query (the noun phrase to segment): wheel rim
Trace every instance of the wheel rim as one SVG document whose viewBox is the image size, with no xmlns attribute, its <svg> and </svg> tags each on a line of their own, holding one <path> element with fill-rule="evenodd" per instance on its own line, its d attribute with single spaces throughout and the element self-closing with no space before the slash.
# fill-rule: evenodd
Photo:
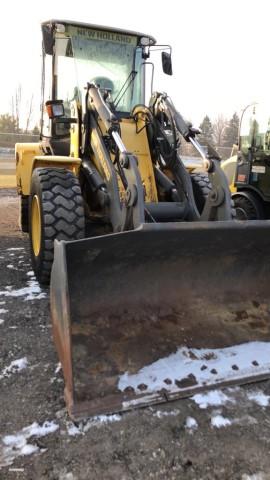
<svg viewBox="0 0 270 480">
<path fill-rule="evenodd" d="M 33 200 L 32 198 L 31 215 L 31 227 L 32 245 L 35 256 L 38 256 L 40 252 L 41 244 L 41 224 L 40 203 L 37 195 L 34 195 Z"/>
</svg>

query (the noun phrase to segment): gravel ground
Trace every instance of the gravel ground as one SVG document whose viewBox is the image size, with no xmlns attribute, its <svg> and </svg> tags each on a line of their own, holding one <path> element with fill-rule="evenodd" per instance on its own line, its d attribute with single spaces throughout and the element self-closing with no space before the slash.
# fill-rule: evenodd
<svg viewBox="0 0 270 480">
<path fill-rule="evenodd" d="M 95 417 L 78 424 L 72 423 L 66 413 L 63 395 L 63 380 L 51 336 L 48 291 L 39 289 L 30 266 L 27 236 L 20 233 L 17 226 L 18 202 L 15 191 L 2 189 L 0 193 L 0 403 L 0 479 L 43 480 L 70 480 L 113 479 L 121 480 L 160 479 L 219 479 L 264 480 L 270 479 L 270 381 L 242 387 L 221 390 L 155 407 L 142 409 L 119 415 Z"/>
</svg>

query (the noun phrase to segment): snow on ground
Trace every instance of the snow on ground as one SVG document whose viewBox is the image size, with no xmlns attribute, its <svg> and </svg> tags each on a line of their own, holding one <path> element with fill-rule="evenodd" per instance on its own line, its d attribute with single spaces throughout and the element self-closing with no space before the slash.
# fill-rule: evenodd
<svg viewBox="0 0 270 480">
<path fill-rule="evenodd" d="M 241 478 L 241 480 L 269 480 L 269 478 L 270 478 L 268 473 L 266 474 L 263 472 L 257 472 L 259 473 L 250 474 L 252 475 L 247 474 L 243 474 Z"/>
<path fill-rule="evenodd" d="M 7 251 L 16 251 L 25 250 L 25 248 L 23 247 L 10 247 L 12 248 L 8 248 Z"/>
<path fill-rule="evenodd" d="M 34 442 L 29 444 L 27 440 L 32 437 L 42 437 L 51 433 L 53 433 L 60 427 L 52 421 L 45 421 L 41 426 L 36 422 L 24 428 L 18 432 L 12 435 L 7 435 L 1 438 L 2 448 L 2 453 L 0 449 L 0 467 L 5 466 L 11 465 L 15 459 L 20 456 L 29 455 L 40 451 L 40 452 L 44 451 Z"/>
<path fill-rule="evenodd" d="M 4 323 L 4 319 L 0 319 L 0 325 L 3 325 Z"/>
<path fill-rule="evenodd" d="M 209 406 L 220 406 L 224 405 L 229 402 L 234 403 L 236 402 L 233 398 L 229 397 L 224 393 L 220 390 L 213 390 L 208 392 L 200 394 L 197 394 L 190 398 L 202 409 L 206 409 Z"/>
<path fill-rule="evenodd" d="M 0 314 L 3 314 L 8 312 L 8 310 L 3 308 L 0 308 Z"/>
<path fill-rule="evenodd" d="M 102 425 L 109 423 L 120 421 L 122 418 L 121 416 L 117 414 L 112 414 L 114 415 L 103 415 L 95 416 L 90 418 L 85 421 L 81 422 L 77 425 L 72 422 L 73 421 L 68 421 L 66 425 L 67 429 L 67 433 L 72 436 L 74 436 L 84 434 L 90 429 L 94 427 L 99 427 Z"/>
<path fill-rule="evenodd" d="M 195 418 L 188 416 L 186 419 L 185 424 L 185 428 L 188 430 L 193 431 L 197 429 L 198 428 L 198 424 Z"/>
<path fill-rule="evenodd" d="M 180 414 L 180 411 L 175 409 L 176 410 L 169 410 L 171 411 L 163 410 L 165 411 L 160 410 L 154 411 L 153 414 L 154 417 L 161 418 L 171 416 L 176 416 Z"/>
<path fill-rule="evenodd" d="M 211 416 L 211 426 L 214 427 L 219 428 L 226 427 L 232 425 L 232 421 L 230 419 L 226 418 L 220 414 L 216 414 Z"/>
<path fill-rule="evenodd" d="M 0 296 L 11 297 L 16 297 L 25 296 L 25 301 L 45 298 L 47 295 L 46 293 L 42 291 L 37 281 L 31 278 L 31 279 L 26 282 L 27 283 L 27 287 L 22 288 L 18 289 L 14 289 L 13 290 L 11 286 L 7 286 L 6 285 L 5 290 L 0 291 Z"/>
<path fill-rule="evenodd" d="M 28 366 L 28 362 L 26 357 L 23 357 L 23 358 L 12 361 L 9 366 L 5 367 L 0 375 L 0 380 L 5 377 L 8 377 L 14 373 L 18 373 L 20 371 L 24 369 Z"/>
<path fill-rule="evenodd" d="M 270 369 L 270 342 L 249 342 L 243 344 L 221 349 L 190 349 L 186 347 L 178 348 L 177 352 L 170 355 L 142 368 L 138 373 L 132 374 L 126 372 L 119 377 L 118 387 L 122 392 L 127 388 L 133 388 L 136 393 L 140 394 L 142 403 L 143 401 L 142 392 L 140 387 L 144 384 L 144 390 L 146 395 L 152 394 L 166 388 L 167 391 L 171 393 L 178 391 L 206 386 L 215 385 L 222 382 L 236 380 L 240 378 L 245 378 L 268 373 Z"/>
<path fill-rule="evenodd" d="M 257 391 L 247 392 L 247 396 L 249 400 L 253 401 L 259 405 L 259 406 L 266 407 L 269 405 L 270 396 L 266 395 L 262 392 L 258 390 L 255 390 Z"/>
</svg>

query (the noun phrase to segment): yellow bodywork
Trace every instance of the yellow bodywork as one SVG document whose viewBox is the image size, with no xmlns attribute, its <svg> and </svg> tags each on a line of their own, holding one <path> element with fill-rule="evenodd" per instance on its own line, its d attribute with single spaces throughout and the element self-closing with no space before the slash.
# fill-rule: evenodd
<svg viewBox="0 0 270 480">
<path fill-rule="evenodd" d="M 123 118 L 120 123 L 121 129 L 121 138 L 128 152 L 134 154 L 137 158 L 139 171 L 145 191 L 145 202 L 158 202 L 158 198 L 153 166 L 146 130 L 144 118 L 138 118 L 136 122 L 133 118 Z M 100 143 L 98 135 L 93 130 L 91 137 L 91 143 L 95 148 L 98 153 L 98 158 L 92 157 L 91 159 L 98 171 L 108 179 L 109 179 L 110 172 L 108 171 L 105 159 L 105 154 L 103 151 L 103 147 Z M 124 196 L 123 186 L 119 177 L 118 185 L 120 193 L 120 197 Z M 104 126 L 100 120 L 99 125 L 102 132 L 105 133 Z M 74 135 L 72 139 L 76 144 L 76 138 Z M 73 147 L 71 145 L 71 151 L 73 151 Z"/>
<path fill-rule="evenodd" d="M 145 202 L 157 202 L 158 200 L 156 185 L 153 167 L 146 130 L 144 127 L 145 123 L 143 121 L 141 126 L 139 121 L 137 124 L 137 130 L 140 133 L 136 133 L 136 122 L 132 119 L 123 119 L 121 123 L 121 136 L 124 144 L 129 152 L 131 152 L 137 157 L 140 174 L 145 191 Z"/>
<path fill-rule="evenodd" d="M 32 236 L 32 244 L 34 253 L 36 257 L 39 255 L 41 247 L 41 215 L 39 198 L 35 194 L 32 200 L 31 216 Z"/>
<path fill-rule="evenodd" d="M 233 155 L 233 156 L 223 162 L 222 162 L 221 166 L 227 178 L 229 185 L 231 193 L 236 193 L 237 189 L 235 185 L 235 178 L 237 162 L 237 155 Z"/>
<path fill-rule="evenodd" d="M 18 193 L 26 196 L 30 194 L 32 173 L 35 168 L 44 167 L 53 167 L 66 168 L 77 174 L 81 162 L 81 158 L 77 158 L 62 156 L 52 156 L 43 154 L 39 143 L 18 143 L 15 145 L 16 165 L 16 175 L 17 189 Z"/>
<path fill-rule="evenodd" d="M 30 195 L 32 173 L 35 168 L 42 167 L 63 167 L 73 171 L 77 176 L 81 160 L 79 157 L 80 146 L 79 137 L 79 123 L 72 123 L 70 130 L 70 156 L 58 156 L 44 155 L 42 151 L 39 143 L 19 143 L 15 145 L 16 159 L 16 171 L 17 189 L 19 194 Z M 137 157 L 140 174 L 145 191 L 145 202 L 158 202 L 158 197 L 153 167 L 145 125 L 145 119 L 142 112 L 137 115 L 136 121 L 132 118 L 121 120 L 121 136 L 126 149 Z M 109 172 L 106 169 L 105 154 L 100 143 L 97 135 L 93 132 L 91 138 L 91 143 L 94 144 L 98 153 L 98 158 L 91 158 L 97 169 L 108 179 Z M 73 117 L 78 118 L 79 114 L 79 108 L 75 102 L 72 102 L 72 113 Z M 119 178 L 119 183 L 120 197 L 122 193 L 123 186 Z M 103 125 L 100 123 L 101 130 Z"/>
</svg>

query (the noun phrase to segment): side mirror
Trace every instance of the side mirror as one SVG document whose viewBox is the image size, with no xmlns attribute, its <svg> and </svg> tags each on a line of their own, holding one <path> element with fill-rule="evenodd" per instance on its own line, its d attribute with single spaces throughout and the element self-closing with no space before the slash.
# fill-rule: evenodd
<svg viewBox="0 0 270 480">
<path fill-rule="evenodd" d="M 172 66 L 171 53 L 166 52 L 162 52 L 162 64 L 163 72 L 168 75 L 172 75 Z"/>
<path fill-rule="evenodd" d="M 66 114 L 65 113 L 63 102 L 62 100 L 50 100 L 45 103 L 46 110 L 50 119 L 52 119 L 62 117 Z"/>
</svg>

